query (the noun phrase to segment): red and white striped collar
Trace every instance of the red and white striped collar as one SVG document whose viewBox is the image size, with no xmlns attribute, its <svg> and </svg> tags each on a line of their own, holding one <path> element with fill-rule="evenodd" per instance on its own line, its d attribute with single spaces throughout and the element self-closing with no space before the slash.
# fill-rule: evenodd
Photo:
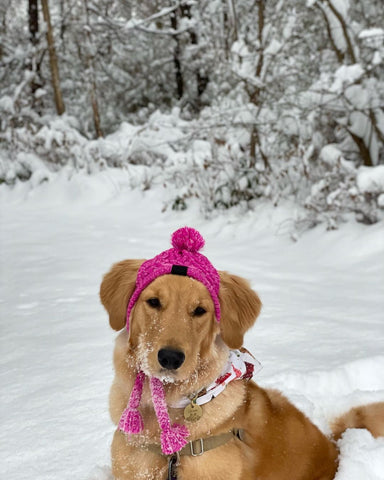
<svg viewBox="0 0 384 480">
<path fill-rule="evenodd" d="M 207 403 L 224 391 L 227 385 L 234 380 L 250 379 L 262 369 L 261 363 L 256 360 L 250 352 L 244 348 L 237 350 L 229 350 L 228 360 L 219 377 L 209 385 L 195 394 L 189 397 L 183 397 L 177 402 L 170 404 L 171 408 L 184 408 L 191 403 L 192 398 L 196 404 L 200 406 Z"/>
</svg>

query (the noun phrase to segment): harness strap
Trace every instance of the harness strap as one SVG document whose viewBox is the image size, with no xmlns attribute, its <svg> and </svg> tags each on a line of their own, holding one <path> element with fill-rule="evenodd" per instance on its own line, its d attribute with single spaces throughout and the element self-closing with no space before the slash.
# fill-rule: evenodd
<svg viewBox="0 0 384 480">
<path fill-rule="evenodd" d="M 225 444 L 235 437 L 243 441 L 244 435 L 244 431 L 241 429 L 234 429 L 230 431 L 222 434 L 221 434 L 204 438 L 202 438 L 191 441 L 178 452 L 177 451 L 177 455 L 182 456 L 194 456 L 192 457 L 201 456 L 205 452 L 216 448 Z M 160 445 L 156 444 L 149 444 L 145 445 L 141 445 L 140 447 L 151 452 L 159 455 L 163 455 Z"/>
</svg>

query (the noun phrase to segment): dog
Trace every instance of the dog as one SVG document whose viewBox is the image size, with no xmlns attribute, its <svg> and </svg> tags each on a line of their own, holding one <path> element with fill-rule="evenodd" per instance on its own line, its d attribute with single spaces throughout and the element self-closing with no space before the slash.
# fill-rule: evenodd
<svg viewBox="0 0 384 480">
<path fill-rule="evenodd" d="M 116 480 L 163 480 L 167 479 L 198 480 L 332 480 L 338 469 L 338 450 L 336 441 L 347 428 L 366 428 L 375 436 L 384 435 L 384 402 L 355 408 L 335 421 L 331 427 L 333 434 L 330 438 L 325 435 L 278 391 L 261 388 L 249 378 L 255 363 L 249 353 L 241 349 L 244 335 L 253 325 L 261 310 L 261 301 L 245 279 L 216 269 L 200 251 L 205 242 L 197 230 L 185 227 L 172 234 L 172 248 L 149 260 L 125 260 L 115 264 L 103 278 L 100 289 L 101 301 L 108 313 L 111 327 L 119 332 L 114 351 L 115 376 L 110 393 L 110 415 L 116 426 L 111 450 L 112 472 Z"/>
</svg>

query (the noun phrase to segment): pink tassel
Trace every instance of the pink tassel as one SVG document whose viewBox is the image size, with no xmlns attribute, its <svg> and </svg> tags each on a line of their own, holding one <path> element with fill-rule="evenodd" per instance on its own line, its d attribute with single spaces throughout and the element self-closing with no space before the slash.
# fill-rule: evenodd
<svg viewBox="0 0 384 480">
<path fill-rule="evenodd" d="M 120 430 L 127 434 L 137 434 L 142 431 L 144 426 L 142 417 L 139 411 L 137 410 L 127 408 L 124 411 L 120 419 L 118 427 Z"/>
<path fill-rule="evenodd" d="M 138 409 L 140 402 L 142 394 L 145 377 L 145 375 L 141 370 L 137 376 L 133 387 L 127 407 L 124 411 L 120 419 L 118 427 L 122 431 L 127 434 L 136 434 L 142 431 L 144 426 L 142 417 Z"/>
<path fill-rule="evenodd" d="M 183 425 L 175 424 L 171 425 L 166 403 L 162 382 L 158 379 L 154 377 L 150 379 L 150 384 L 153 403 L 158 422 L 162 431 L 161 436 L 161 444 L 162 452 L 167 455 L 170 455 L 182 449 L 188 442 L 187 438 L 190 434 L 187 428 Z"/>
<path fill-rule="evenodd" d="M 167 429 L 164 429 L 161 434 L 161 444 L 162 452 L 167 455 L 170 455 L 181 450 L 188 442 L 187 438 L 190 433 L 185 425 L 174 424 Z"/>
</svg>

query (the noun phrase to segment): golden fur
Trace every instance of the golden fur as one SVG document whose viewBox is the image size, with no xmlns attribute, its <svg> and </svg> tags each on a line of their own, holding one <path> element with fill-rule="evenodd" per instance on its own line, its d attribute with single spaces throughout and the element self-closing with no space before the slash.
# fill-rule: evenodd
<svg viewBox="0 0 384 480">
<path fill-rule="evenodd" d="M 261 301 L 245 279 L 220 271 L 221 283 L 219 296 L 222 315 L 220 323 L 215 321 L 213 302 L 204 285 L 192 278 L 173 275 L 159 277 L 143 290 L 132 312 L 129 335 L 124 327 L 127 304 L 134 290 L 137 271 L 143 260 L 126 260 L 113 266 L 103 279 L 100 291 L 101 300 L 107 311 L 112 328 L 123 331 L 117 337 L 114 358 L 115 377 L 110 394 L 110 411 L 113 422 L 117 424 L 129 398 L 139 364 L 148 376 L 156 376 L 163 380 L 171 422 L 186 423 L 190 431 L 192 440 L 220 434 L 235 428 L 245 429 L 244 439 L 240 440 L 235 437 L 226 444 L 209 451 L 198 457 L 183 456 L 177 474 L 181 480 L 332 480 L 337 470 L 338 449 L 335 442 L 328 438 L 282 395 L 278 391 L 262 389 L 253 382 L 238 381 L 230 383 L 222 394 L 203 406 L 203 417 L 195 423 L 184 422 L 183 409 L 171 408 L 179 398 L 195 393 L 218 377 L 226 361 L 229 348 L 240 348 L 244 334 L 254 323 L 260 311 Z M 112 471 L 117 480 L 166 480 L 167 470 L 167 458 L 143 449 L 141 445 L 159 442 L 160 432 L 154 412 L 148 385 L 145 384 L 140 410 L 144 419 L 145 428 L 142 434 L 128 438 L 116 429 L 112 445 Z M 347 427 L 369 428 L 374 435 L 384 434 L 384 402 L 351 410 L 335 422 L 333 428 L 337 439 Z M 185 361 L 177 370 L 163 371 L 157 359 L 158 350 L 165 347 L 171 347 L 185 352 Z M 161 307 L 155 308 L 148 304 L 147 299 L 159 298 Z M 198 305 L 207 311 L 201 317 L 193 313 Z"/>
</svg>

